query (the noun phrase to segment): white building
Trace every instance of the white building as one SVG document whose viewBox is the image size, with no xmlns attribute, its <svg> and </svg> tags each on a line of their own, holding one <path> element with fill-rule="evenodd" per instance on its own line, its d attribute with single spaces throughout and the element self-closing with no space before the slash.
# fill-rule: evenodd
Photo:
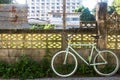
<svg viewBox="0 0 120 80">
<path fill-rule="evenodd" d="M 51 15 L 52 16 L 54 17 L 55 16 L 48 13 L 62 13 L 63 11 L 63 0 L 27 0 L 28 8 L 28 12 L 29 10 L 28 15 L 28 19 L 31 18 L 36 18 L 40 20 L 45 20 L 49 22 L 53 22 L 51 21 L 52 19 Z M 66 13 L 73 13 L 75 9 L 76 8 L 81 4 L 81 0 L 66 0 Z M 68 16 L 67 15 L 68 18 L 67 19 L 70 17 Z M 62 18 L 61 16 L 60 19 Z M 61 19 L 60 22 L 61 24 Z M 72 15 L 71 17 L 73 17 Z"/>
<path fill-rule="evenodd" d="M 79 18 L 80 14 L 81 13 L 66 13 L 66 29 L 71 28 L 78 28 L 80 25 L 80 16 Z M 63 25 L 63 15 L 61 14 L 56 13 L 52 13 L 50 17 L 50 23 L 56 25 L 55 29 L 56 28 L 57 29 L 61 29 L 64 27 L 60 27 Z"/>
</svg>

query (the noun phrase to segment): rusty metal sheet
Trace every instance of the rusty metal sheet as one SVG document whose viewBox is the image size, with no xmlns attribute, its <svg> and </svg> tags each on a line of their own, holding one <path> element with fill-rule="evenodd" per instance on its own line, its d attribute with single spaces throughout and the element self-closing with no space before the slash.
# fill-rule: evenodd
<svg viewBox="0 0 120 80">
<path fill-rule="evenodd" d="M 27 12 L 28 10 L 28 9 L 27 5 L 23 4 L 0 4 L 0 12 L 5 12 L 3 11 L 8 12 L 20 12 L 18 11 L 23 12 Z"/>
<path fill-rule="evenodd" d="M 27 17 L 28 13 L 27 15 L 28 10 L 27 9 L 27 5 L 23 5 L 19 4 L 20 5 L 16 4 L 0 4 L 0 29 L 15 29 L 13 28 L 17 29 L 16 28 L 20 29 L 25 28 L 30 28 L 30 26 L 28 24 Z"/>
</svg>

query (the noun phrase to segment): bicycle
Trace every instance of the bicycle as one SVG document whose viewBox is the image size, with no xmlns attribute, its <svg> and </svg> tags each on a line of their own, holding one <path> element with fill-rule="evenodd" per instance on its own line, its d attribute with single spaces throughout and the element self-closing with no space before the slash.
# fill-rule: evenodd
<svg viewBox="0 0 120 80">
<path fill-rule="evenodd" d="M 60 51 L 58 52 L 52 57 L 51 64 L 52 69 L 55 74 L 62 77 L 67 77 L 73 75 L 77 69 L 78 63 L 76 56 L 77 56 L 85 63 L 89 66 L 93 66 L 95 71 L 100 75 L 103 76 L 111 76 L 113 75 L 118 71 L 119 67 L 119 62 L 118 58 L 115 53 L 114 53 L 111 51 L 107 50 L 103 50 L 101 51 L 97 48 L 96 43 L 86 44 L 73 44 L 71 43 L 71 39 L 72 38 L 68 39 L 68 44 L 66 50 Z M 88 58 L 88 60 L 84 59 L 72 46 L 89 46 L 91 47 L 90 54 Z M 99 39 L 101 37 L 99 36 L 91 36 L 95 38 L 95 39 Z M 95 56 L 94 57 L 93 59 L 93 54 L 95 50 L 97 52 Z M 109 60 L 112 59 L 111 61 Z M 107 69 L 109 70 L 106 70 Z"/>
</svg>

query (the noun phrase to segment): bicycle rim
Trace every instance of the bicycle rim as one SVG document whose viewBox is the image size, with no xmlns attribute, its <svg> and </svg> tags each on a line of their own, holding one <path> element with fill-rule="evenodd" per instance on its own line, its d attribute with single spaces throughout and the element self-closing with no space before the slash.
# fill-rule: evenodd
<svg viewBox="0 0 120 80">
<path fill-rule="evenodd" d="M 105 50 L 106 51 L 102 51 L 98 54 L 96 56 L 94 60 L 94 63 L 100 63 L 104 62 L 100 55 L 104 56 L 102 57 L 108 62 L 106 64 L 96 65 L 94 65 L 94 68 L 96 72 L 100 75 L 105 76 L 109 76 L 113 75 L 118 71 L 119 67 L 119 61 L 117 57 L 113 52 Z"/>
<path fill-rule="evenodd" d="M 55 73 L 59 76 L 63 77 L 67 77 L 73 74 L 74 74 L 75 70 L 76 72 L 77 66 L 77 60 L 75 56 L 71 53 L 69 52 L 67 56 L 67 59 L 65 65 L 64 63 L 63 65 L 66 54 L 66 51 L 61 51 L 59 52 L 53 56 L 51 63 L 52 68 Z"/>
</svg>

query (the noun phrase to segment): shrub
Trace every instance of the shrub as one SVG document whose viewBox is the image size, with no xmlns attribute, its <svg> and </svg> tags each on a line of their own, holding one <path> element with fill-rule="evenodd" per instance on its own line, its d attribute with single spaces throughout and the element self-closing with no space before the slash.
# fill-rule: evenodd
<svg viewBox="0 0 120 80">
<path fill-rule="evenodd" d="M 40 62 L 38 62 L 34 60 L 30 57 L 25 55 L 24 55 L 20 57 L 15 61 L 17 62 L 13 64 L 9 64 L 3 61 L 0 61 L 0 77 L 5 78 L 17 78 L 24 79 L 28 78 L 32 79 L 35 78 L 39 78 L 47 76 L 47 75 L 50 70 L 50 66 L 47 66 L 45 65 L 48 64 L 49 65 L 49 61 L 46 59 L 44 59 Z"/>
<path fill-rule="evenodd" d="M 54 77 L 55 73 L 54 74 L 51 68 L 50 62 L 52 57 L 51 58 L 51 54 L 49 50 L 46 50 L 46 54 L 43 59 L 39 62 L 35 61 L 35 60 L 28 56 L 24 55 L 20 57 L 15 61 L 17 62 L 13 64 L 9 64 L 4 61 L 0 61 L 0 77 L 3 78 L 7 78 L 5 79 L 12 78 L 18 78 L 23 80 L 27 78 L 28 79 L 38 78 L 45 77 Z M 74 76 L 97 76 L 95 71 L 94 70 L 92 66 L 88 66 L 84 64 L 80 64 L 82 65 L 78 65 L 78 69 L 75 74 Z M 118 74 L 120 73 L 120 69 L 119 68 Z"/>
</svg>

